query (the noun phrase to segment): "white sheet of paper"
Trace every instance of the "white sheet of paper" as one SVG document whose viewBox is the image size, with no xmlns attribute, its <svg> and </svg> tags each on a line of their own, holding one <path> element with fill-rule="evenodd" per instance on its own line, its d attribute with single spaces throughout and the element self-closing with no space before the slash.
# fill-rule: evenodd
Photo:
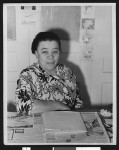
<svg viewBox="0 0 119 150">
<path fill-rule="evenodd" d="M 7 135 L 8 133 L 8 140 L 12 140 L 13 139 L 13 135 L 14 133 L 13 129 L 9 129 L 11 130 L 8 130 Z"/>
<path fill-rule="evenodd" d="M 79 112 L 67 111 L 49 111 L 51 112 L 46 112 L 42 114 L 43 116 L 44 126 L 46 130 L 48 129 L 52 129 L 67 130 L 77 130 L 83 132 L 87 132 L 85 125 Z"/>
</svg>

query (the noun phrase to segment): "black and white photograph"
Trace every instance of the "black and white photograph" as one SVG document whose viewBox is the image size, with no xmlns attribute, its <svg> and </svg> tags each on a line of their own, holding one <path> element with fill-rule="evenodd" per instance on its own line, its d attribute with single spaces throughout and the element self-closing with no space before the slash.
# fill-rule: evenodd
<svg viewBox="0 0 119 150">
<path fill-rule="evenodd" d="M 3 3 L 3 62 L 4 85 L 3 94 L 3 110 L 4 144 L 8 145 L 60 145 L 116 145 L 117 141 L 117 121 L 116 72 L 116 3 Z M 53 150 L 59 150 L 57 148 Z"/>
</svg>

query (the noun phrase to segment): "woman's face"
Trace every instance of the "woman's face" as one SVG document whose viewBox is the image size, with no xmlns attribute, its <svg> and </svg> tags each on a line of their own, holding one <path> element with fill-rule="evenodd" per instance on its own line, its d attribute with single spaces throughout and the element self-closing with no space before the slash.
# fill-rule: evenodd
<svg viewBox="0 0 119 150">
<path fill-rule="evenodd" d="M 35 51 L 36 57 L 38 59 L 38 63 L 39 63 L 41 67 L 47 71 L 51 71 L 54 70 L 59 60 L 60 52 L 59 48 L 59 44 L 55 41 L 41 41 L 38 46 L 36 53 Z"/>
</svg>

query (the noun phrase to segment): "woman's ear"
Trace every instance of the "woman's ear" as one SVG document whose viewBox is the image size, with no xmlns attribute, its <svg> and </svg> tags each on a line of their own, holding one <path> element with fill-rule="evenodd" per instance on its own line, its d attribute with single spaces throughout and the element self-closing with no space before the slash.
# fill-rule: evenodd
<svg viewBox="0 0 119 150">
<path fill-rule="evenodd" d="M 35 52 L 36 58 L 38 58 L 38 54 L 36 50 Z"/>
</svg>

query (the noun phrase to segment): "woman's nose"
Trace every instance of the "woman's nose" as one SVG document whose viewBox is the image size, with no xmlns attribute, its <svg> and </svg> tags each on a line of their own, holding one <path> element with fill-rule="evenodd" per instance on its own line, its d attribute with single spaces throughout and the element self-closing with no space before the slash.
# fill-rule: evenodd
<svg viewBox="0 0 119 150">
<path fill-rule="evenodd" d="M 48 56 L 48 58 L 52 59 L 54 57 L 52 53 L 49 53 Z"/>
</svg>

